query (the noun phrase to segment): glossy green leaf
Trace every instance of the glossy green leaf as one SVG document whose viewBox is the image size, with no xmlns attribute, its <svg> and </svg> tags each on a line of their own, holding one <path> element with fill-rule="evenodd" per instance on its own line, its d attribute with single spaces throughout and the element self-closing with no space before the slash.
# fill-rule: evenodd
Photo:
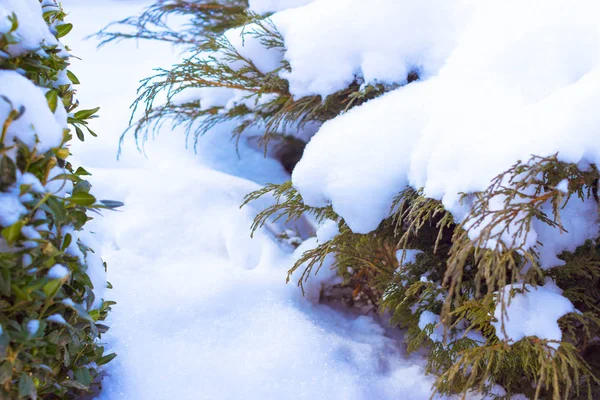
<svg viewBox="0 0 600 400">
<path fill-rule="evenodd" d="M 73 115 L 76 119 L 83 120 L 88 119 L 94 115 L 98 110 L 99 112 L 100 107 L 95 107 L 97 108 L 79 111 Z"/>
<path fill-rule="evenodd" d="M 19 397 L 28 397 L 31 399 L 37 399 L 37 392 L 33 381 L 31 377 L 26 373 L 22 373 L 20 377 L 18 387 L 18 391 Z"/>
<path fill-rule="evenodd" d="M 65 36 L 72 30 L 73 26 L 71 23 L 65 23 L 67 24 L 63 24 L 56 27 L 57 33 L 57 38 L 61 38 Z"/>
<path fill-rule="evenodd" d="M 77 192 L 79 193 L 75 193 L 70 197 L 65 200 L 68 201 L 68 202 L 82 206 L 89 206 L 93 205 L 96 201 L 95 197 L 88 193 L 84 192 Z"/>
<path fill-rule="evenodd" d="M 21 220 L 10 226 L 4 228 L 1 232 L 2 235 L 9 245 L 13 243 L 17 240 L 18 240 L 21 235 L 21 230 L 24 225 L 25 225 L 24 221 Z"/>
</svg>

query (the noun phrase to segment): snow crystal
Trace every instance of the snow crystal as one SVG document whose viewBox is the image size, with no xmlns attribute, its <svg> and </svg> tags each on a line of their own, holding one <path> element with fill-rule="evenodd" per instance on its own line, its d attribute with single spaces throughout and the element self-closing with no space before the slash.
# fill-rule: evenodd
<svg viewBox="0 0 600 400">
<path fill-rule="evenodd" d="M 27 210 L 19 198 L 18 194 L 13 192 L 0 192 L 0 225 L 4 227 L 10 226 L 16 223 L 21 217 L 21 216 L 26 214 Z"/>
<path fill-rule="evenodd" d="M 40 239 L 41 237 L 40 233 L 32 226 L 28 225 L 22 227 L 21 230 L 22 235 L 29 239 Z"/>
<path fill-rule="evenodd" d="M 33 319 L 27 322 L 27 330 L 30 335 L 31 336 L 37 333 L 39 329 L 40 325 L 40 321 L 35 319 Z"/>
<path fill-rule="evenodd" d="M 252 24 L 249 24 L 243 27 L 228 30 L 224 35 L 238 52 L 243 57 L 251 60 L 258 70 L 263 73 L 268 73 L 280 67 L 283 56 L 281 52 L 275 49 L 266 48 L 260 38 L 253 32 L 261 32 L 260 28 Z M 235 66 L 238 62 L 234 62 L 231 66 Z"/>
<path fill-rule="evenodd" d="M 22 257 L 22 263 L 24 268 L 25 268 L 29 267 L 32 263 L 32 256 L 29 254 L 25 253 Z"/>
<path fill-rule="evenodd" d="M 318 243 L 322 244 L 323 243 L 328 241 L 332 239 L 339 234 L 338 222 L 328 219 L 327 219 L 319 224 L 316 235 Z"/>
<path fill-rule="evenodd" d="M 562 338 L 562 333 L 558 324 L 557 320 L 566 314 L 575 311 L 573 304 L 563 296 L 561 291 L 552 280 L 548 279 L 544 285 L 535 288 L 530 285 L 525 285 L 526 292 L 515 294 L 507 307 L 504 322 L 504 331 L 502 331 L 502 310 L 500 304 L 495 308 L 494 316 L 497 321 L 492 323 L 496 331 L 497 336 L 505 340 L 516 342 L 527 336 L 535 336 L 541 339 L 546 339 L 560 342 Z M 508 299 L 511 288 L 520 289 L 520 285 L 509 285 L 504 288 L 504 298 Z M 558 349 L 559 343 L 548 343 L 552 347 Z"/>
<path fill-rule="evenodd" d="M 20 110 L 23 106 L 24 113 L 20 118 L 12 122 L 8 128 L 5 140 L 5 145 L 10 145 L 16 137 L 32 149 L 36 144 L 36 138 L 41 142 L 37 146 L 38 152 L 42 153 L 61 144 L 63 137 L 63 127 L 57 121 L 48 106 L 47 101 L 41 89 L 37 87 L 30 81 L 15 71 L 5 70 L 0 70 L 0 96 L 4 96 L 12 102 L 12 106 L 0 97 L 0 121 L 4 122 L 12 110 Z"/>
<path fill-rule="evenodd" d="M 557 189 L 564 193 L 568 193 L 568 183 L 569 183 L 568 179 L 563 179 L 557 186 L 556 184 L 556 189 Z"/>
<path fill-rule="evenodd" d="M 34 51 L 40 48 L 43 44 L 47 46 L 58 45 L 57 41 L 50 31 L 43 18 L 39 0 L 2 0 L 0 7 L 0 33 L 5 33 L 10 30 L 11 24 L 8 18 L 14 13 L 17 17 L 18 27 L 16 34 L 19 42 L 9 46 L 8 51 L 13 56 L 18 56 L 28 51 Z M 3 82 L 5 78 L 0 78 Z"/>
<path fill-rule="evenodd" d="M 54 314 L 49 316 L 46 318 L 47 321 L 57 323 L 63 325 L 68 325 L 68 324 L 62 315 L 58 314 Z"/>
<path fill-rule="evenodd" d="M 31 190 L 34 192 L 39 193 L 44 193 L 44 188 L 43 186 L 37 177 L 31 173 L 27 172 L 20 176 L 17 182 L 17 186 L 26 185 L 27 185 L 31 186 Z"/>
<path fill-rule="evenodd" d="M 69 276 L 69 269 L 62 265 L 58 264 L 55 265 L 49 269 L 47 276 L 50 279 L 63 279 Z"/>
<path fill-rule="evenodd" d="M 68 298 L 63 300 L 62 299 L 62 303 L 67 306 L 70 307 L 75 307 L 75 304 L 72 299 Z"/>
<path fill-rule="evenodd" d="M 23 246 L 26 248 L 34 248 L 38 246 L 38 243 L 34 240 L 40 239 L 42 238 L 41 234 L 32 226 L 28 225 L 27 226 L 23 226 L 21 229 L 21 234 L 29 240 L 23 242 Z"/>
<path fill-rule="evenodd" d="M 411 249 L 401 249 L 396 252 L 396 258 L 398 261 L 399 265 L 403 265 L 411 263 L 415 263 L 417 255 L 423 253 L 421 250 Z"/>
<path fill-rule="evenodd" d="M 425 330 L 426 327 L 433 325 L 433 330 L 429 335 L 430 339 L 436 342 L 444 342 L 444 326 L 440 322 L 440 316 L 431 312 L 426 310 L 422 312 L 420 316 L 418 325 L 421 330 Z"/>
</svg>

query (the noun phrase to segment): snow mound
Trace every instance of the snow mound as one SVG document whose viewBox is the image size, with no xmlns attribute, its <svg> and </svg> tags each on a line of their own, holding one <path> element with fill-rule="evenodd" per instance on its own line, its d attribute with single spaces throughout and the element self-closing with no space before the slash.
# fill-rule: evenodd
<svg viewBox="0 0 600 400">
<path fill-rule="evenodd" d="M 379 0 L 367 3 L 360 0 L 317 0 L 305 6 L 284 11 L 273 16 L 273 20 L 285 39 L 286 51 L 285 57 L 290 63 L 293 72 L 282 74 L 290 83 L 290 92 L 299 97 L 316 94 L 324 96 L 346 88 L 358 75 L 367 83 L 378 83 L 396 84 L 406 82 L 409 72 L 416 72 L 425 78 L 438 72 L 453 46 L 457 31 L 456 24 L 461 19 L 462 9 L 455 6 L 462 1 L 424 0 L 416 2 L 408 0 Z"/>
<path fill-rule="evenodd" d="M 481 2 L 447 2 L 451 15 L 458 15 L 456 29 L 437 24 L 435 30 L 425 23 L 423 31 L 437 30 L 456 40 L 447 42 L 445 56 L 434 59 L 421 55 L 417 60 L 433 72 L 428 76 L 351 110 L 346 114 L 324 124 L 308 145 L 302 159 L 294 171 L 293 183 L 309 206 L 323 206 L 330 203 L 356 233 L 373 231 L 389 213 L 394 197 L 408 185 L 423 189 L 426 196 L 440 200 L 459 222 L 468 212 L 459 202 L 459 194 L 485 190 L 493 178 L 520 160 L 527 161 L 532 155 L 549 156 L 558 153 L 559 161 L 584 164 L 600 162 L 600 145 L 596 139 L 600 116 L 596 111 L 600 103 L 600 29 L 593 16 L 600 12 L 600 4 L 595 1 L 581 1 L 576 9 L 565 0 L 551 0 L 541 8 L 537 4 L 512 1 L 499 3 Z M 533 227 L 531 238 L 549 242 L 542 267 L 557 265 L 556 255 L 598 235 L 593 201 L 572 200 L 565 214 L 574 228 L 558 237 L 540 224 Z M 304 46 L 307 64 L 319 62 L 328 46 L 313 41 Z M 333 17 L 322 26 L 333 26 L 331 35 L 357 35 L 363 31 L 351 23 L 337 30 Z M 290 48 L 286 57 L 292 59 L 297 43 L 293 32 L 302 28 L 290 18 L 293 29 L 283 25 L 282 31 L 289 36 Z M 378 27 L 383 17 L 371 17 L 367 11 L 360 23 Z M 305 82 L 315 82 L 321 74 L 318 67 L 306 74 Z M 324 14 L 328 9 L 318 1 L 305 7 L 284 12 L 290 14 L 321 5 Z M 401 21 L 420 20 L 418 15 L 407 13 L 397 17 Z M 421 54 L 429 50 L 427 42 L 414 44 Z M 392 57 L 393 52 L 380 48 L 381 57 Z M 411 57 L 404 55 L 403 62 L 413 61 Z M 330 86 L 323 84 L 321 90 L 328 91 Z M 420 31 L 413 27 L 416 36 Z"/>
<path fill-rule="evenodd" d="M 286 271 L 302 252 L 285 253 L 268 232 L 259 232 L 250 240 L 248 227 L 258 208 L 239 210 L 242 198 L 256 184 L 205 168 L 186 165 L 183 172 L 174 177 L 169 167 L 122 172 L 120 183 L 114 186 L 114 171 L 94 171 L 95 186 L 125 200 L 126 206 L 122 215 L 108 215 L 102 223 L 108 244 L 103 253 L 111 266 L 108 277 L 115 287 L 110 296 L 119 302 L 111 315 L 110 348 L 120 355 L 109 367 L 100 399 L 141 398 L 153 399 L 186 398 L 311 399 L 325 397 L 335 399 L 392 399 L 396 398 L 429 399 L 433 378 L 425 376 L 420 362 L 406 362 L 395 341 L 386 337 L 382 327 L 370 317 L 345 316 L 325 306 L 314 305 L 302 297 L 297 287 L 284 284 Z M 169 196 L 160 195 L 168 183 Z M 302 245 L 317 245 L 315 239 Z M 322 278 L 329 276 L 324 269 Z"/>
<path fill-rule="evenodd" d="M 548 279 L 545 285 L 534 288 L 530 285 L 525 285 L 525 291 L 514 295 L 506 309 L 506 315 L 504 315 L 504 332 L 502 328 L 502 314 L 501 305 L 496 308 L 494 316 L 497 321 L 492 323 L 499 337 L 512 342 L 516 342 L 528 336 L 535 336 L 539 338 L 560 342 L 562 338 L 562 333 L 558 324 L 557 320 L 566 314 L 575 311 L 573 304 L 562 295 L 562 290 L 552 281 Z M 511 289 L 520 289 L 520 285 L 509 285 L 504 288 L 507 299 Z M 556 349 L 559 347 L 559 343 L 549 343 L 548 345 Z"/>
</svg>

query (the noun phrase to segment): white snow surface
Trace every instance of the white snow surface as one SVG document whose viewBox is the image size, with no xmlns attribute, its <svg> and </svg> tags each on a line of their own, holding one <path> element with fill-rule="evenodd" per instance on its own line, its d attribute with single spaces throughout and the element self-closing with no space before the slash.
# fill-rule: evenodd
<svg viewBox="0 0 600 400">
<path fill-rule="evenodd" d="M 125 201 L 122 212 L 108 212 L 91 222 L 96 242 L 94 246 L 108 263 L 108 279 L 114 287 L 104 297 L 118 302 L 110 316 L 111 329 L 104 337 L 108 350 L 119 354 L 107 367 L 100 399 L 200 399 L 318 399 L 430 399 L 433 377 L 424 376 L 424 361 L 419 354 L 405 359 L 402 344 L 388 334 L 372 317 L 349 315 L 317 303 L 321 283 L 336 276 L 325 267 L 309 285 L 312 294 L 304 297 L 294 284 L 285 285 L 286 273 L 302 250 L 318 245 L 316 237 L 306 241 L 292 253 L 274 237 L 284 226 L 270 226 L 250 238 L 250 225 L 254 215 L 266 205 L 267 199 L 239 210 L 243 196 L 266 182 L 281 182 L 289 178 L 282 168 L 242 141 L 239 158 L 226 128 L 209 132 L 198 143 L 198 154 L 185 150 L 184 132 L 164 127 L 156 139 L 146 145 L 147 160 L 137 153 L 131 139 L 125 141 L 121 163 L 114 161 L 117 140 L 127 123 L 129 102 L 134 98 L 138 79 L 151 74 L 151 68 L 175 62 L 177 55 L 162 44 L 125 42 L 96 51 L 92 43 L 80 40 L 110 21 L 137 13 L 143 2 L 64 0 L 75 26 L 68 43 L 84 61 L 75 63 L 72 68 L 82 82 L 80 97 L 82 104 L 101 105 L 101 116 L 92 126 L 101 136 L 73 146 L 74 160 L 92 172 L 93 192 L 99 197 Z M 328 236 L 335 230 L 331 222 L 320 234 Z"/>
<path fill-rule="evenodd" d="M 514 295 L 506 309 L 506 315 L 502 316 L 502 311 L 500 305 L 496 308 L 494 316 L 497 321 L 492 323 L 496 331 L 497 336 L 511 342 L 516 342 L 527 336 L 535 336 L 539 338 L 560 342 L 562 338 L 562 333 L 556 320 L 568 313 L 576 311 L 572 303 L 562 295 L 562 290 L 549 278 L 544 285 L 535 288 L 530 285 L 525 285 L 525 291 Z M 520 285 L 508 285 L 504 289 L 507 300 L 511 288 L 520 289 Z M 549 343 L 549 346 L 558 349 L 559 343 Z M 502 320 L 504 324 L 502 331 Z"/>
</svg>

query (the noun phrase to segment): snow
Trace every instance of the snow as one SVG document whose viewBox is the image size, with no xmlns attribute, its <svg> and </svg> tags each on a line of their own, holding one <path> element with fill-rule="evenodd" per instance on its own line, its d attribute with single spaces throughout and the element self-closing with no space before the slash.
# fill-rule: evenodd
<svg viewBox="0 0 600 400">
<path fill-rule="evenodd" d="M 328 219 L 327 219 L 319 224 L 316 234 L 317 238 L 317 241 L 321 244 L 330 240 L 334 238 L 339 233 L 338 222 Z"/>
<path fill-rule="evenodd" d="M 436 52 L 438 58 L 428 58 L 428 41 L 416 42 L 418 61 L 432 73 L 421 76 L 422 80 L 397 89 L 324 124 L 308 145 L 302 159 L 294 171 L 293 182 L 307 204 L 313 206 L 331 205 L 356 233 L 373 231 L 389 213 L 394 197 L 408 185 L 423 190 L 426 196 L 441 200 L 459 223 L 469 210 L 459 202 L 459 194 L 485 190 L 493 178 L 520 160 L 527 161 L 531 155 L 550 156 L 557 153 L 560 161 L 576 163 L 599 163 L 600 148 L 595 136 L 600 117 L 596 111 L 600 101 L 600 28 L 592 16 L 600 12 L 600 5 L 594 1 L 582 1 L 576 9 L 563 0 L 551 0 L 542 8 L 531 2 L 445 2 L 457 17 L 454 29 L 443 25 L 422 25 L 429 35 L 448 35 L 445 51 Z M 560 251 L 573 248 L 598 234 L 594 201 L 573 201 L 563 212 L 573 227 L 559 237 L 547 227 L 536 223 L 525 246 L 533 246 L 541 237 L 548 259 L 542 261 L 544 268 L 558 264 L 556 256 Z M 315 8 L 311 14 L 325 19 L 328 11 L 326 2 L 317 1 L 305 7 L 286 11 L 289 16 L 281 28 L 290 47 L 285 56 L 293 63 L 295 51 L 304 53 L 308 67 L 320 63 L 329 47 L 322 41 L 296 42 L 296 30 L 306 29 L 301 24 L 295 25 L 291 14 L 301 16 L 310 7 Z M 332 27 L 332 36 L 364 34 L 364 40 L 377 41 L 377 26 L 389 26 L 365 11 L 360 24 L 345 24 L 337 29 L 335 18 L 319 21 L 320 26 Z M 343 82 L 318 82 L 323 76 L 318 68 L 303 70 L 301 66 L 293 74 L 304 74 L 298 86 L 317 85 L 304 93 L 329 92 L 347 84 L 349 77 L 359 72 L 352 68 Z M 414 14 L 412 31 L 418 36 L 421 16 Z M 393 50 L 381 49 L 382 57 L 394 57 Z M 375 27 L 374 33 L 360 29 L 361 23 Z M 338 41 L 344 49 L 355 48 L 345 41 Z M 405 64 L 414 59 L 401 53 Z"/>
<path fill-rule="evenodd" d="M 84 257 L 75 245 L 79 239 L 99 251 L 86 257 L 96 296 L 95 308 L 105 299 L 118 301 L 108 320 L 107 349 L 120 355 L 108 366 L 99 399 L 227 398 L 270 399 L 429 399 L 434 378 L 423 374 L 425 362 L 419 354 L 406 359 L 402 346 L 371 317 L 348 314 L 319 303 L 323 287 L 340 283 L 329 255 L 317 275 L 306 282 L 304 298 L 294 284 L 285 285 L 286 272 L 303 253 L 333 238 L 338 232 L 337 222 L 327 220 L 317 227 L 317 234 L 292 251 L 278 241 L 278 234 L 305 231 L 311 221 L 299 221 L 296 226 L 268 225 L 251 239 L 248 232 L 254 215 L 270 203 L 266 198 L 239 210 L 243 196 L 268 182 L 280 183 L 290 178 L 275 160 L 264 157 L 248 135 L 243 137 L 237 150 L 231 141 L 232 125 L 220 125 L 198 140 L 197 155 L 186 149 L 184 129 L 163 126 L 155 139 L 146 145 L 147 160 L 137 153 L 130 137 L 125 138 L 121 163 L 115 161 L 118 139 L 128 120 L 128 109 L 139 79 L 152 74 L 152 68 L 171 65 L 179 57 L 162 43 L 123 43 L 97 51 L 82 39 L 112 21 L 134 14 L 148 1 L 63 1 L 76 27 L 68 40 L 83 61 L 72 68 L 82 82 L 79 94 L 82 104 L 101 105 L 101 118 L 91 125 L 101 136 L 72 146 L 74 164 L 86 165 L 97 196 L 125 201 L 123 212 L 109 213 L 91 222 L 94 233 L 74 234 L 68 254 Z M 389 214 L 394 197 L 408 185 L 438 200 L 461 221 L 470 210 L 459 202 L 459 193 L 485 190 L 494 176 L 533 154 L 558 156 L 560 160 L 587 165 L 600 162 L 600 145 L 595 137 L 600 121 L 600 28 L 596 20 L 600 4 L 587 0 L 574 7 L 565 0 L 548 0 L 543 6 L 509 0 L 505 2 L 377 0 L 367 5 L 358 0 L 251 0 L 251 8 L 258 13 L 275 12 L 272 19 L 285 38 L 285 52 L 264 49 L 248 34 L 243 41 L 238 28 L 227 33 L 228 39 L 264 73 L 277 68 L 283 58 L 291 64 L 291 72 L 282 72 L 294 97 L 331 94 L 356 80 L 365 84 L 405 85 L 408 72 L 418 72 L 420 79 L 354 109 L 320 126 L 293 173 L 293 182 L 308 206 L 332 206 L 355 233 L 369 233 Z M 499 322 L 494 325 L 499 336 L 513 342 L 530 335 L 560 342 L 562 336 L 556 320 L 575 309 L 551 281 L 515 296 L 508 307 L 503 334 Z M 528 240 L 531 246 L 542 243 L 541 267 L 548 268 L 562 264 L 557 255 L 597 236 L 597 203 L 572 198 L 560 212 L 566 233 L 534 221 Z M 26 106 L 26 118 L 11 125 L 8 138 L 24 132 L 31 145 L 37 134 L 47 148 L 61 142 L 63 115 L 40 112 L 30 116 L 27 109 L 47 110 L 43 93 L 16 72 L 0 71 L 0 91 Z M 200 89 L 181 92 L 176 101 L 202 100 L 202 109 L 245 102 L 246 92 Z M 23 212 L 16 194 L 1 194 L 0 223 L 18 220 Z M 443 341 L 443 328 L 436 313 L 422 311 L 419 328 L 435 325 L 430 339 Z M 397 254 L 400 263 L 414 262 L 418 250 Z M 65 192 L 71 188 L 55 182 L 44 189 Z M 456 332 L 482 342 L 486 340 L 477 332 Z M 0 120 L 11 110 L 0 100 Z M 43 34 L 32 31 L 31 40 L 43 40 Z M 568 191 L 568 182 L 562 181 L 556 189 Z M 300 278 L 302 267 L 290 278 L 293 283 Z M 115 289 L 106 291 L 106 277 Z M 66 323 L 51 315 L 47 321 Z"/>
<path fill-rule="evenodd" d="M 255 214 L 271 202 L 268 198 L 239 209 L 243 196 L 267 182 L 283 182 L 290 177 L 273 159 L 264 159 L 262 151 L 245 139 L 240 142 L 239 155 L 230 139 L 230 127 L 224 125 L 200 138 L 196 154 L 186 149 L 183 129 L 169 130 L 166 124 L 156 138 L 146 144 L 147 160 L 137 153 L 130 138 L 125 141 L 121 163 L 114 162 L 117 140 L 128 120 L 127 107 L 134 97 L 138 79 L 151 74 L 151 68 L 174 62 L 177 56 L 159 43 L 126 43 L 104 47 L 98 52 L 80 39 L 113 20 L 136 13 L 140 3 L 100 1 L 84 2 L 68 0 L 63 3 L 75 25 L 69 44 L 84 61 L 71 67 L 82 82 L 79 94 L 82 104 L 101 105 L 103 117 L 91 123 L 101 137 L 72 146 L 73 160 L 91 172 L 94 195 L 126 202 L 121 213 L 105 212 L 103 218 L 95 218 L 90 227 L 95 233 L 93 246 L 108 264 L 108 279 L 115 289 L 105 292 L 104 298 L 117 301 L 109 318 L 111 329 L 102 339 L 107 341 L 107 350 L 119 356 L 107 366 L 100 399 L 227 398 L 267 399 L 394 399 L 399 397 L 429 400 L 434 377 L 424 375 L 424 360 L 418 355 L 405 359 L 402 343 L 393 338 L 371 317 L 347 315 L 317 302 L 323 282 L 338 279 L 327 260 L 321 271 L 307 285 L 307 297 L 293 284 L 285 285 L 286 273 L 303 251 L 317 246 L 317 237 L 305 241 L 293 252 L 279 243 L 279 232 L 301 232 L 309 223 L 300 220 L 296 225 L 270 225 L 250 239 L 250 226 Z M 321 241 L 332 235 L 337 228 L 332 220 L 320 228 Z M 96 77 L 111 76 L 111 87 Z"/>
<path fill-rule="evenodd" d="M 562 338 L 562 333 L 558 324 L 557 320 L 568 313 L 576 311 L 573 305 L 569 300 L 562 296 L 562 292 L 552 280 L 548 279 L 545 284 L 535 288 L 530 285 L 525 285 L 525 291 L 514 295 L 511 299 L 504 316 L 504 332 L 502 328 L 502 310 L 500 305 L 496 307 L 494 314 L 496 321 L 491 323 L 496 330 L 497 336 L 511 342 L 516 342 L 528 336 L 535 336 L 541 339 L 555 341 L 547 344 L 551 347 L 557 349 Z M 507 299 L 511 289 L 520 289 L 522 285 L 507 285 L 504 289 L 504 295 Z"/>
<path fill-rule="evenodd" d="M 43 19 L 42 14 L 42 10 L 38 0 L 3 0 L 0 6 L 0 33 L 7 33 L 11 28 L 11 23 L 8 18 L 15 14 L 19 25 L 16 33 L 19 43 L 10 45 L 8 50 L 11 55 L 18 56 L 28 51 L 39 49 L 43 45 L 50 46 L 58 44 L 56 39 L 51 33 Z"/>
<path fill-rule="evenodd" d="M 405 82 L 409 73 L 415 71 L 425 78 L 437 73 L 452 48 L 457 33 L 456 24 L 460 16 L 455 5 L 460 1 L 426 0 L 416 2 L 408 0 L 380 0 L 367 4 L 360 0 L 317 0 L 305 6 L 291 9 L 274 15 L 273 20 L 285 39 L 286 51 L 285 57 L 290 63 L 292 72 L 281 75 L 290 81 L 291 94 L 300 97 L 315 94 L 325 96 L 345 88 L 358 76 L 366 83 L 378 83 L 395 84 Z"/>
<path fill-rule="evenodd" d="M 31 336 L 35 335 L 38 331 L 40 326 L 40 321 L 36 319 L 32 319 L 27 322 L 27 330 L 30 336 Z"/>
<path fill-rule="evenodd" d="M 57 120 L 49 108 L 43 90 L 15 71 L 5 70 L 0 70 L 0 115 L 0 121 L 6 121 L 11 111 L 15 110 L 19 111 L 23 106 L 24 114 L 20 118 L 14 121 L 9 125 L 5 139 L 5 144 L 10 145 L 17 137 L 32 149 L 36 144 L 36 139 L 41 142 L 37 148 L 38 152 L 42 153 L 61 144 L 63 137 L 63 126 Z M 9 98 L 13 105 L 6 102 L 2 96 Z"/>
<path fill-rule="evenodd" d="M 27 214 L 27 209 L 23 205 L 20 200 L 18 194 L 13 192 L 0 192 L 0 225 L 4 227 L 10 226 L 18 222 L 22 215 Z"/>
<path fill-rule="evenodd" d="M 426 310 L 422 312 L 420 316 L 418 325 L 421 330 L 425 330 L 427 327 L 432 326 L 432 330 L 429 336 L 433 341 L 438 342 L 444 342 L 444 326 L 440 322 L 440 316 L 431 312 Z"/>
<path fill-rule="evenodd" d="M 55 265 L 49 269 L 47 276 L 50 279 L 63 279 L 69 276 L 69 270 L 65 266 L 58 264 Z"/>
<path fill-rule="evenodd" d="M 314 0 L 288 0 L 284 1 L 276 0 L 249 0 L 249 9 L 256 13 L 261 14 L 280 11 L 290 8 L 298 7 L 309 3 Z"/>
<path fill-rule="evenodd" d="M 53 322 L 56 323 L 63 325 L 68 325 L 68 324 L 62 315 L 58 314 L 53 314 L 49 316 L 45 319 L 49 322 Z"/>
<path fill-rule="evenodd" d="M 29 186 L 31 191 L 38 193 L 44 193 L 45 191 L 43 186 L 36 176 L 28 172 L 23 174 L 19 177 L 17 182 L 17 186 L 25 185 Z"/>
<path fill-rule="evenodd" d="M 417 255 L 423 253 L 421 250 L 409 249 L 401 249 L 396 252 L 396 258 L 398 261 L 399 265 L 403 265 L 411 263 L 415 263 Z"/>
</svg>

